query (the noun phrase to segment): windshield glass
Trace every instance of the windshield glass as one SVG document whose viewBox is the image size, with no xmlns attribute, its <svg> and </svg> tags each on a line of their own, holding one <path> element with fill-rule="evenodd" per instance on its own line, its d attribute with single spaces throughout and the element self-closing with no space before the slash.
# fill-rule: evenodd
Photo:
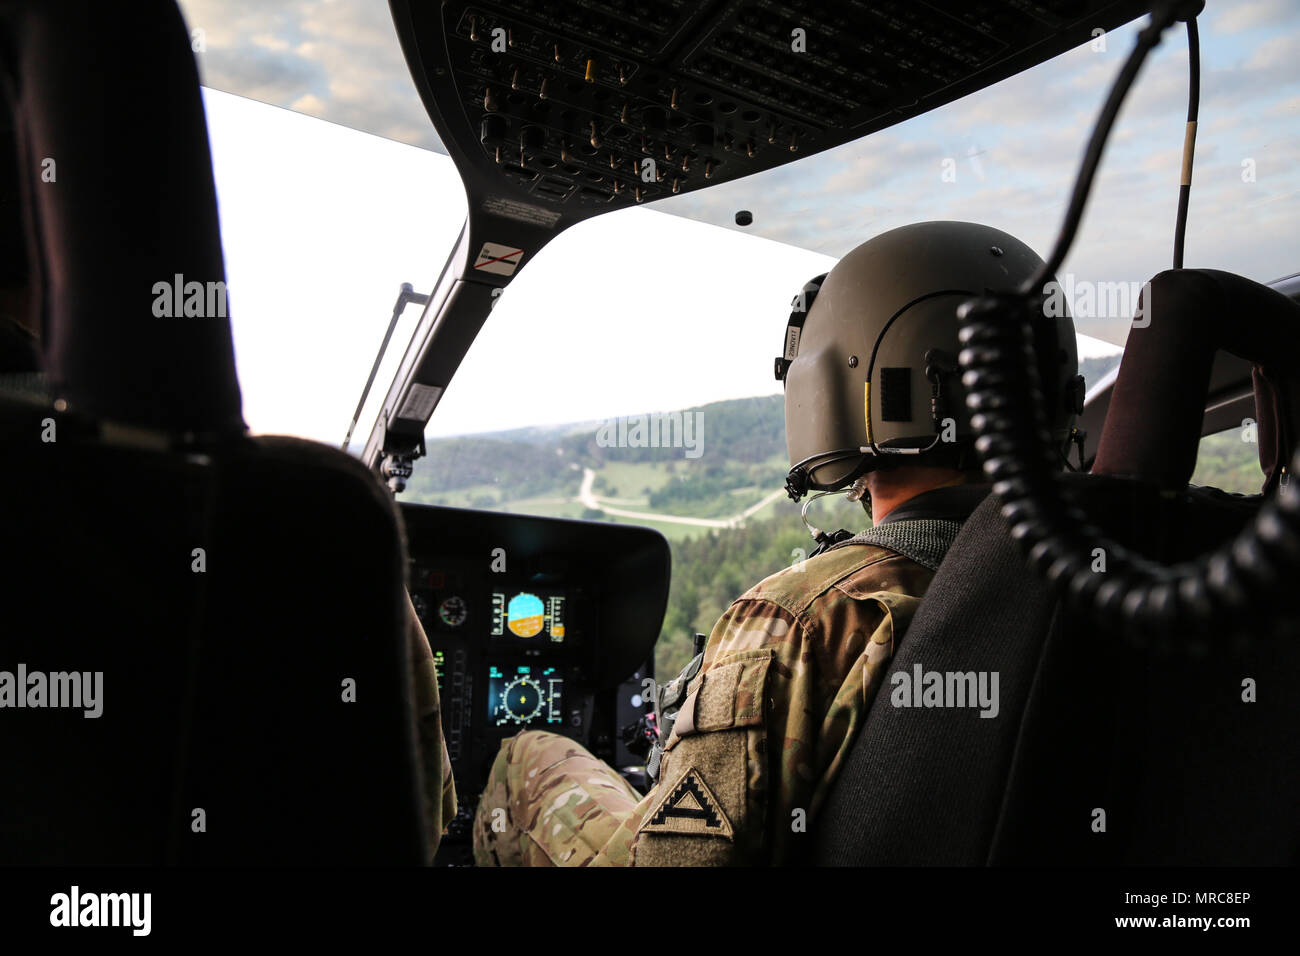
<svg viewBox="0 0 1300 956">
<path fill-rule="evenodd" d="M 371 0 L 278 0 L 177 0 L 189 28 L 203 86 L 327 120 L 332 123 L 434 151 L 446 152 L 424 109 L 403 57 L 388 3 Z"/>
<path fill-rule="evenodd" d="M 225 93 L 204 90 L 218 200 L 236 361 L 247 421 L 254 432 L 292 434 L 340 446 L 384 334 L 403 281 L 426 293 L 452 248 L 465 217 L 464 192 L 449 157 Z M 352 443 L 363 445 L 421 309 L 408 305 L 393 337 Z"/>
<path fill-rule="evenodd" d="M 450 386 L 428 430 L 429 457 L 418 465 L 405 500 L 652 525 L 674 542 L 674 577 L 657 663 L 668 674 L 689 656 L 689 639 L 757 579 L 793 562 L 814 546 L 782 488 L 787 468 L 781 391 L 771 372 L 793 293 L 858 243 L 889 228 L 926 218 L 983 221 L 1020 236 L 1045 255 L 1055 237 L 1088 129 L 1137 28 L 1132 26 L 963 100 L 848 146 L 737 182 L 586 222 L 555 239 L 509 286 Z M 1188 265 L 1211 264 L 1267 281 L 1295 270 L 1291 232 L 1300 177 L 1291 161 L 1300 145 L 1295 119 L 1300 78 L 1284 40 L 1269 36 L 1267 10 L 1252 17 L 1221 14 L 1204 28 L 1201 121 L 1187 250 Z M 1144 280 L 1169 265 L 1183 131 L 1187 73 L 1185 43 L 1170 41 L 1151 62 L 1123 114 L 1077 241 L 1059 277 L 1080 333 L 1081 372 L 1092 385 L 1114 366 Z M 808 518 L 818 528 L 859 530 L 870 523 L 860 507 L 836 495 L 811 505 Z M 753 226 L 734 224 L 740 209 L 753 211 Z"/>
<path fill-rule="evenodd" d="M 645 524 L 661 530 L 674 546 L 674 575 L 659 664 L 670 669 L 738 593 L 814 547 L 782 487 L 787 468 L 781 389 L 772 372 L 793 293 L 855 245 L 898 225 L 928 219 L 964 219 L 1003 228 L 1046 255 L 1055 237 L 1087 133 L 1137 28 L 1131 25 L 985 90 L 863 140 L 743 180 L 587 221 L 555 238 L 510 281 L 426 429 L 429 456 L 417 461 L 404 501 Z M 415 94 L 384 5 L 308 2 L 283 8 L 184 0 L 191 27 L 206 29 L 198 57 L 205 84 L 266 102 L 205 90 L 227 261 L 238 367 L 251 428 L 340 443 L 403 282 L 428 293 L 466 216 L 463 190 Z M 1202 19 L 1202 96 L 1186 263 L 1230 269 L 1264 282 L 1296 271 L 1293 225 L 1300 197 L 1300 53 L 1283 4 L 1262 2 L 1212 8 Z M 1115 364 L 1142 281 L 1169 265 L 1188 81 L 1185 40 L 1172 34 L 1147 64 L 1118 122 L 1077 240 L 1060 276 L 1080 337 L 1081 371 L 1091 386 Z M 411 305 L 398 326 L 352 443 L 362 446 L 420 310 Z M 812 504 L 808 520 L 828 530 L 869 525 L 861 507 L 834 496 Z M 742 208 L 754 214 L 751 226 L 734 222 Z"/>
<path fill-rule="evenodd" d="M 751 209 L 755 222 L 744 230 L 839 258 L 872 235 L 916 221 L 950 219 L 987 223 L 1014 235 L 1046 257 L 1056 239 L 1082 154 L 1102 103 L 1144 20 L 1140 20 L 967 97 L 844 146 L 738 181 L 668 199 L 654 207 L 739 231 L 732 218 L 737 209 Z M 1185 265 L 1229 270 L 1266 283 L 1297 271 L 1294 226 L 1300 203 L 1300 37 L 1294 29 L 1294 4 L 1275 2 L 1211 4 L 1200 20 L 1201 88 Z M 1072 250 L 1058 274 L 1080 332 L 1123 346 L 1140 284 L 1170 266 L 1188 98 L 1188 47 L 1182 31 L 1172 29 L 1146 62 L 1112 132 Z"/>
</svg>

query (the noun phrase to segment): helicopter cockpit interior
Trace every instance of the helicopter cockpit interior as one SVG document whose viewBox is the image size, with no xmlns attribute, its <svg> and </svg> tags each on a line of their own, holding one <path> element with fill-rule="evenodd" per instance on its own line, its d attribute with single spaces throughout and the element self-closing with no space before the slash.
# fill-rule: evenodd
<svg viewBox="0 0 1300 956">
<path fill-rule="evenodd" d="M 1045 278 L 1055 275 L 1074 243 L 1109 140 L 1123 139 L 1129 90 L 1161 83 L 1174 113 L 1188 105 L 1189 70 L 1138 73 L 1155 46 L 1191 43 L 1191 90 L 1200 89 L 1194 25 L 1207 4 L 1118 0 L 596 2 L 592 0 L 389 0 L 403 70 L 464 189 L 466 217 L 447 259 L 404 286 L 385 337 L 391 381 L 370 371 L 375 411 L 346 452 L 317 441 L 249 432 L 224 298 L 223 235 L 189 9 L 170 0 L 117 5 L 63 0 L 0 5 L 4 94 L 4 343 L 0 403 L 6 565 L 0 670 L 24 689 L 0 716 L 0 863 L 36 865 L 471 865 L 471 818 L 502 740 L 536 728 L 573 738 L 644 791 L 644 733 L 664 621 L 679 593 L 678 542 L 575 464 L 559 478 L 575 487 L 551 513 L 514 513 L 464 497 L 402 498 L 440 463 L 430 424 L 512 284 L 564 234 L 614 212 L 750 183 L 923 117 L 1125 28 L 1136 38 L 1079 82 L 1078 124 L 1068 178 L 1053 178 Z M 1184 234 L 1216 229 L 1208 211 L 1199 220 L 1193 164 L 1197 92 L 1188 114 L 1178 215 L 1138 238 L 1174 251 L 1174 266 L 1149 281 L 1119 362 L 1078 394 L 1077 456 L 1064 476 L 1044 464 L 1040 379 L 1026 348 L 1038 288 L 986 289 L 962 305 L 961 374 L 990 492 L 957 536 L 890 667 L 1001 673 L 1001 720 L 947 710 L 900 711 L 878 696 L 807 845 L 808 865 L 1274 866 L 1300 863 L 1300 613 L 1291 584 L 1300 565 L 1300 500 L 1291 478 L 1300 441 L 1300 275 L 1250 279 L 1215 261 L 1182 267 Z M 459 813 L 430 833 L 406 619 L 408 600 L 433 654 Z M 1202 439 L 1248 423 L 1260 468 L 1258 494 L 1235 494 L 1191 483 Z M 520 426 L 545 376 L 502 355 L 496 385 Z M 643 268 L 668 285 L 676 249 L 665 246 Z M 744 525 L 698 509 L 680 519 L 710 530 Z M 420 307 L 404 345 L 392 332 L 410 304 Z M 751 322 L 775 346 L 785 302 L 771 323 Z M 540 458 L 520 462 L 520 475 L 553 467 Z M 1294 101 L 1274 121 L 1294 134 Z M 1095 808 L 1112 822 L 1099 839 Z"/>
</svg>

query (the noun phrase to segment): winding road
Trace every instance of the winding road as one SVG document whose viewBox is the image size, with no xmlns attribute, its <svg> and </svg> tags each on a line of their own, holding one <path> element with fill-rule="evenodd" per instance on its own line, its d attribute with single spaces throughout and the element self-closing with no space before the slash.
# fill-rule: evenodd
<svg viewBox="0 0 1300 956">
<path fill-rule="evenodd" d="M 647 521 L 665 522 L 712 528 L 731 528 L 738 527 L 748 518 L 775 500 L 785 495 L 784 489 L 778 489 L 743 511 L 729 518 L 723 519 L 696 518 L 656 513 L 632 511 L 608 506 L 593 494 L 592 489 L 596 475 L 594 469 L 585 468 L 577 500 L 586 508 L 597 510 L 609 515 Z"/>
</svg>

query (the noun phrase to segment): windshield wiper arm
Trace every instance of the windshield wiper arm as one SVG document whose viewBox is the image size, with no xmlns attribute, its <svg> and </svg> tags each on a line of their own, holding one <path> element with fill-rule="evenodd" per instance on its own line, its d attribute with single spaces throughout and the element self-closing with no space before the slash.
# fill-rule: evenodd
<svg viewBox="0 0 1300 956">
<path fill-rule="evenodd" d="M 347 451 L 353 432 L 361 414 L 396 325 L 407 304 L 414 302 L 422 306 L 428 303 L 429 295 L 416 293 L 410 283 L 402 283 L 399 294 L 395 303 L 391 319 L 353 416 L 341 447 L 343 451 Z"/>
</svg>

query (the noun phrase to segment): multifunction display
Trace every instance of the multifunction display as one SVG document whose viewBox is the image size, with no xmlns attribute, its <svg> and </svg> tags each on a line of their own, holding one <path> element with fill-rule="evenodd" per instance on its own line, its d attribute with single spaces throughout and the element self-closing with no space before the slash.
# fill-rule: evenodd
<svg viewBox="0 0 1300 956">
<path fill-rule="evenodd" d="M 551 643 L 563 643 L 566 635 L 565 615 L 567 599 L 564 592 L 547 590 L 521 590 L 515 591 L 494 592 L 491 596 L 491 636 L 496 637 L 509 637 L 528 642 L 547 641 Z"/>
<path fill-rule="evenodd" d="M 562 724 L 564 674 L 554 666 L 489 666 L 489 718 L 496 727 L 510 726 L 525 727 L 555 725 Z"/>
</svg>

